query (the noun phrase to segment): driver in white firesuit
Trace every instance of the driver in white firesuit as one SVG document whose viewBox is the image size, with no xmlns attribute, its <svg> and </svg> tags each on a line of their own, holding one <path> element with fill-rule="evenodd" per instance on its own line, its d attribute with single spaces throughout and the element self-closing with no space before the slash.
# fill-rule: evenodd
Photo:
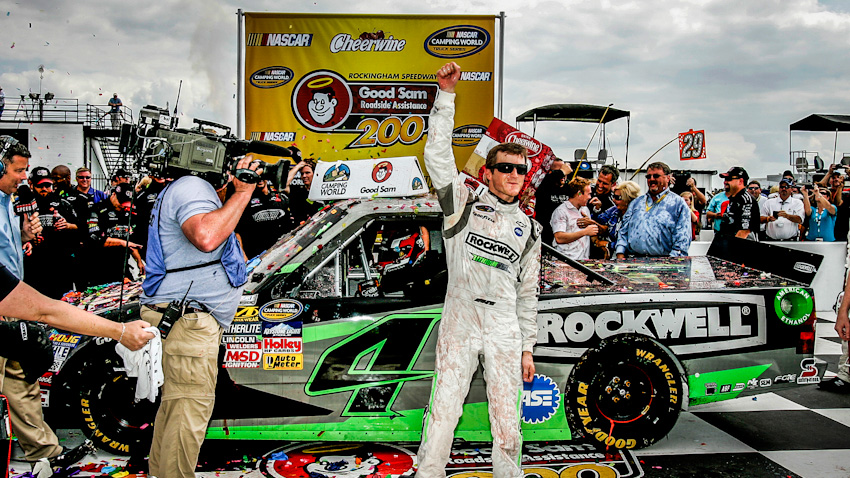
<svg viewBox="0 0 850 478">
<path fill-rule="evenodd" d="M 456 168 L 452 151 L 451 138 L 454 122 L 454 90 L 462 70 L 455 62 L 449 62 L 436 73 L 440 89 L 430 116 L 429 132 L 424 158 L 444 214 L 443 232 L 448 261 L 449 283 L 439 331 L 432 396 L 426 412 L 422 441 L 418 454 L 417 478 L 444 477 L 455 429 L 473 376 L 483 355 L 492 438 L 493 478 L 522 478 L 520 464 L 522 441 L 520 422 L 520 400 L 523 380 L 530 382 L 535 374 L 532 351 L 537 335 L 538 278 L 540 270 L 540 226 L 519 209 L 517 200 L 528 166 L 526 148 L 512 143 L 503 143 L 493 148 L 488 155 L 484 174 L 490 189 L 479 198 L 466 187 Z"/>
</svg>

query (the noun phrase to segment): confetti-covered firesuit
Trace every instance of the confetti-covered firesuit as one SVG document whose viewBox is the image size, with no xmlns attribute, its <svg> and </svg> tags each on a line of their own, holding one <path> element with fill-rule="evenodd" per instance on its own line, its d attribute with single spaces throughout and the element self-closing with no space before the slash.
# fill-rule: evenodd
<svg viewBox="0 0 850 478">
<path fill-rule="evenodd" d="M 466 187 L 456 168 L 451 143 L 454 115 L 454 95 L 440 90 L 430 117 L 429 133 L 424 158 L 444 214 L 443 232 L 449 270 L 449 284 L 440 326 L 432 394 L 425 418 L 422 441 L 419 451 L 417 478 L 444 477 L 456 425 L 463 411 L 462 406 L 481 355 L 483 360 L 493 443 L 492 454 L 494 478 L 519 478 L 523 476 L 520 466 L 522 439 L 520 427 L 520 402 L 522 387 L 522 351 L 531 352 L 537 337 L 537 307 L 540 249 L 539 224 L 528 217 L 518 208 L 518 202 L 506 203 L 488 191 L 478 198 Z"/>
</svg>

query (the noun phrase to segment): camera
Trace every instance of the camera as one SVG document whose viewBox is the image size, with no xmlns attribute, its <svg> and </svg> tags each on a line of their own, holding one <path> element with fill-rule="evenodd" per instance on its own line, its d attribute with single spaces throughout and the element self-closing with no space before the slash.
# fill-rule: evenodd
<svg viewBox="0 0 850 478">
<path fill-rule="evenodd" d="M 674 180 L 674 184 L 671 188 L 672 192 L 677 194 L 681 194 L 682 192 L 689 191 L 690 187 L 687 185 L 687 181 L 692 178 L 690 172 L 684 171 L 673 171 L 672 174 Z"/>
<path fill-rule="evenodd" d="M 218 188 L 225 184 L 228 172 L 241 181 L 252 183 L 267 179 L 276 189 L 282 189 L 290 164 L 289 159 L 273 164 L 264 164 L 260 174 L 248 169 L 236 169 L 237 159 L 249 153 L 254 153 L 292 159 L 294 155 L 290 149 L 266 142 L 255 140 L 250 141 L 239 139 L 232 135 L 230 127 L 209 121 L 194 119 L 195 127 L 191 129 L 177 128 L 177 118 L 169 115 L 168 110 L 149 105 L 141 109 L 138 125 L 126 124 L 122 126 L 119 143 L 121 153 L 134 159 L 136 169 L 155 176 L 177 178 L 186 175 L 193 175 L 203 178 Z"/>
</svg>

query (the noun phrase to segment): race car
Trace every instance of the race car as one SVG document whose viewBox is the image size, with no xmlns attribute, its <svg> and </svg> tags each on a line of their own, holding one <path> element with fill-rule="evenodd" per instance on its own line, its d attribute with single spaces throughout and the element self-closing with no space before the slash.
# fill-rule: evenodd
<svg viewBox="0 0 850 478">
<path fill-rule="evenodd" d="M 542 260 L 534 382 L 526 385 L 522 396 L 523 434 L 526 440 L 560 440 L 581 437 L 615 448 L 637 448 L 651 445 L 671 431 L 681 411 L 700 404 L 819 382 L 827 367 L 813 357 L 815 317 L 812 284 L 821 256 L 782 248 L 782 262 L 763 258 L 779 257 L 770 245 L 723 238 L 715 240 L 706 256 L 574 262 L 545 246 Z M 216 408 L 206 437 L 231 440 L 419 441 L 432 381 L 436 339 L 447 282 L 439 203 L 433 195 L 414 198 L 373 198 L 341 200 L 325 208 L 298 229 L 283 237 L 252 265 L 236 317 L 222 338 Z M 157 403 L 134 402 L 134 379 L 128 378 L 111 341 L 55 332 L 56 366 L 42 379 L 49 420 L 66 418 L 104 449 L 124 454 L 147 453 Z M 479 369 L 466 398 L 456 437 L 466 440 L 490 440 L 484 377 Z M 383 238 L 403 238 L 410 248 L 394 252 L 405 264 L 403 273 L 394 276 L 384 257 L 392 240 Z M 139 316 L 137 300 L 102 313 L 115 320 L 128 321 Z M 110 306 L 103 290 L 77 300 L 78 305 L 91 308 Z M 427 249 L 413 254 L 413 234 L 428 237 Z"/>
</svg>

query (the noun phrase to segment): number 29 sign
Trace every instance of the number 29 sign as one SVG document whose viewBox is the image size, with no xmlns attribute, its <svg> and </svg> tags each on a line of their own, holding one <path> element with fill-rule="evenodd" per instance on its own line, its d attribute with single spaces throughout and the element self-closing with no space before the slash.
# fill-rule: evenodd
<svg viewBox="0 0 850 478">
<path fill-rule="evenodd" d="M 690 129 L 688 132 L 678 134 L 680 159 L 683 160 L 706 159 L 705 136 L 704 130 L 695 131 Z"/>
</svg>

